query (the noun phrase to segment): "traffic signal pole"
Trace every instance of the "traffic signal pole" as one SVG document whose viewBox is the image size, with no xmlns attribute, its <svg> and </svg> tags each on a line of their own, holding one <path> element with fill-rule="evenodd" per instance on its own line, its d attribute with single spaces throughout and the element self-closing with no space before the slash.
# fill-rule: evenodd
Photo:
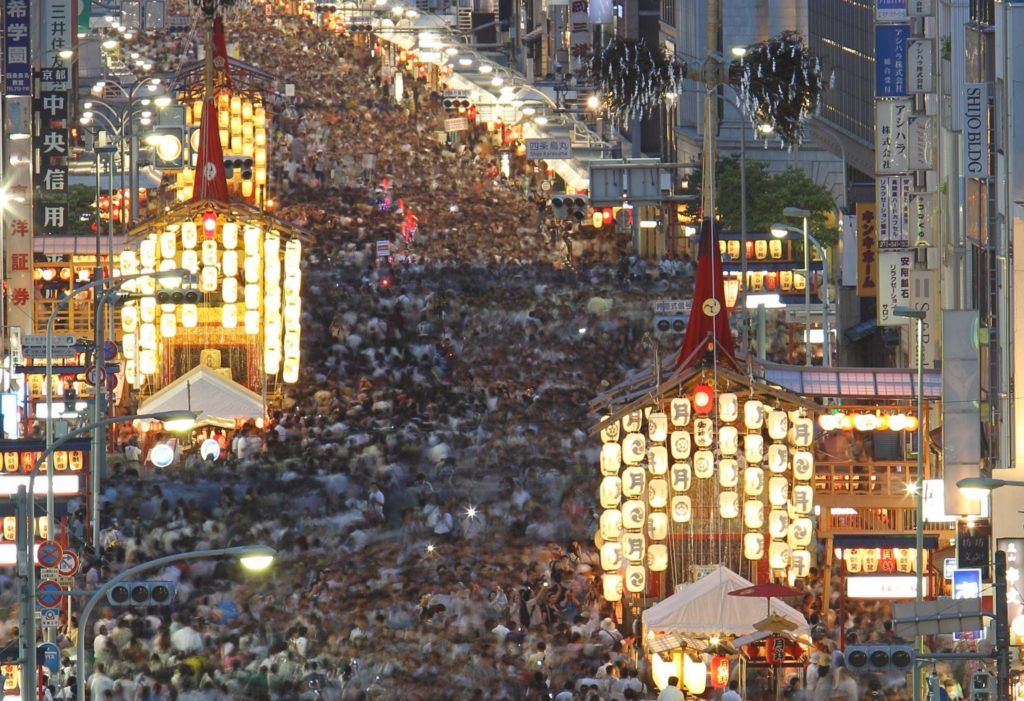
<svg viewBox="0 0 1024 701">
<path fill-rule="evenodd" d="M 997 549 L 994 555 L 994 570 L 993 574 L 994 588 L 995 647 L 997 671 L 996 691 L 998 701 L 1009 701 L 1010 697 L 1009 688 L 1009 676 L 1010 672 L 1009 649 L 1010 640 L 1009 635 L 1006 582 L 1006 552 Z"/>
</svg>

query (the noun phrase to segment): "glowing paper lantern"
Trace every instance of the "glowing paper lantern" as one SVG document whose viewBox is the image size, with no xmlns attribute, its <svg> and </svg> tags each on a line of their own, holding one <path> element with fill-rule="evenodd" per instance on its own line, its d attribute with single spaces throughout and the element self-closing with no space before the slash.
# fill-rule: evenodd
<svg viewBox="0 0 1024 701">
<path fill-rule="evenodd" d="M 606 443 L 602 445 L 600 456 L 600 467 L 602 475 L 617 476 L 621 467 L 621 446 L 617 443 Z"/>
<path fill-rule="evenodd" d="M 247 310 L 258 310 L 260 306 L 260 302 L 259 285 L 248 283 L 244 287 L 244 296 L 245 306 Z"/>
<path fill-rule="evenodd" d="M 769 503 L 775 506 L 786 506 L 789 495 L 789 482 L 787 478 L 778 476 L 774 476 L 769 479 L 768 486 Z"/>
<path fill-rule="evenodd" d="M 739 501 L 737 492 L 724 491 L 719 494 L 719 507 L 721 518 L 730 519 L 736 518 L 739 514 Z"/>
<path fill-rule="evenodd" d="M 728 685 L 730 674 L 730 669 L 729 658 L 724 655 L 714 655 L 711 661 L 711 678 L 713 687 L 719 689 L 724 689 Z"/>
<path fill-rule="evenodd" d="M 784 440 L 787 435 L 789 425 L 788 416 L 785 411 L 777 410 L 773 410 L 768 413 L 766 421 L 769 436 L 774 440 Z"/>
<path fill-rule="evenodd" d="M 759 529 L 763 527 L 764 521 L 764 504 L 758 500 L 748 500 L 744 502 L 744 525 L 750 529 Z"/>
<path fill-rule="evenodd" d="M 602 443 L 618 443 L 620 436 L 620 425 L 618 421 L 614 421 L 607 424 L 600 432 L 600 436 Z M 606 416 L 602 418 L 602 422 L 606 421 L 610 418 Z M 286 278 L 286 287 L 288 282 Z"/>
<path fill-rule="evenodd" d="M 648 436 L 651 441 L 661 443 L 666 441 L 668 433 L 668 418 L 667 414 L 660 412 L 653 412 L 648 419 Z"/>
<path fill-rule="evenodd" d="M 200 447 L 200 455 L 205 460 L 216 460 L 220 457 L 221 453 L 220 445 L 216 439 L 212 438 L 205 439 Z"/>
<path fill-rule="evenodd" d="M 785 569 L 789 567 L 790 563 L 790 559 L 791 547 L 785 542 L 773 542 L 769 544 L 769 566 L 773 569 Z"/>
<path fill-rule="evenodd" d="M 814 477 L 814 459 L 813 454 L 807 451 L 796 451 L 793 455 L 793 474 L 795 479 L 801 481 L 808 481 Z"/>
<path fill-rule="evenodd" d="M 744 437 L 744 457 L 748 463 L 760 463 L 764 457 L 764 438 L 759 434 L 746 434 Z"/>
<path fill-rule="evenodd" d="M 668 482 L 664 479 L 658 478 L 649 480 L 647 493 L 648 503 L 651 508 L 665 508 L 668 502 L 669 492 Z"/>
<path fill-rule="evenodd" d="M 617 541 L 622 536 L 622 525 L 621 512 L 616 508 L 611 508 L 603 511 L 600 518 L 600 532 L 603 538 L 607 541 Z"/>
<path fill-rule="evenodd" d="M 176 334 L 176 318 L 174 312 L 169 313 L 162 313 L 160 320 L 160 334 L 162 338 L 173 338 Z"/>
<path fill-rule="evenodd" d="M 801 549 L 795 549 L 791 551 L 790 560 L 790 572 L 797 578 L 807 577 L 810 573 L 811 565 L 811 554 L 807 550 Z"/>
<path fill-rule="evenodd" d="M 652 544 L 648 549 L 647 567 L 653 572 L 659 572 L 667 570 L 669 558 L 667 545 L 658 543 L 659 544 Z"/>
<path fill-rule="evenodd" d="M 718 462 L 719 483 L 722 488 L 735 488 L 738 483 L 738 476 L 739 470 L 737 461 L 733 459 L 723 459 Z"/>
<path fill-rule="evenodd" d="M 646 487 L 646 471 L 643 467 L 637 466 L 631 466 L 624 469 L 621 477 L 622 495 L 627 498 L 638 498 L 643 497 Z"/>
<path fill-rule="evenodd" d="M 155 298 L 151 296 L 147 296 L 139 299 L 139 317 L 143 323 L 152 323 L 155 321 L 156 309 L 157 306 Z"/>
<path fill-rule="evenodd" d="M 206 266 L 201 270 L 200 281 L 200 290 L 207 293 L 215 292 L 218 287 L 218 272 L 216 267 L 210 266 Z"/>
<path fill-rule="evenodd" d="M 744 557 L 749 560 L 759 560 L 763 558 L 764 554 L 764 536 L 760 533 L 746 533 L 744 536 Z"/>
<path fill-rule="evenodd" d="M 225 304 L 221 310 L 221 324 L 223 328 L 228 329 L 236 328 L 238 324 L 237 308 L 235 304 Z"/>
<path fill-rule="evenodd" d="M 689 655 L 683 653 L 683 681 L 686 691 L 694 695 L 700 695 L 704 693 L 706 689 L 707 668 L 703 662 L 692 660 Z"/>
<path fill-rule="evenodd" d="M 814 503 L 814 491 L 812 486 L 804 484 L 793 486 L 792 503 L 794 512 L 801 515 L 808 515 L 812 512 Z"/>
<path fill-rule="evenodd" d="M 684 492 L 689 490 L 692 479 L 692 470 L 689 463 L 673 463 L 670 473 L 671 486 L 674 492 Z"/>
<path fill-rule="evenodd" d="M 664 446 L 654 446 L 649 451 L 649 460 L 648 469 L 652 475 L 665 475 L 668 469 L 668 449 Z"/>
<path fill-rule="evenodd" d="M 224 248 L 229 250 L 236 249 L 238 242 L 238 223 L 231 221 L 227 221 L 223 226 L 221 232 L 221 241 Z"/>
<path fill-rule="evenodd" d="M 628 433 L 636 433 L 640 431 L 642 427 L 643 414 L 641 410 L 637 410 L 629 412 L 622 417 L 623 430 Z"/>
<path fill-rule="evenodd" d="M 671 433 L 670 442 L 672 457 L 677 460 L 685 460 L 689 458 L 691 453 L 692 445 L 690 433 L 686 431 L 676 430 Z"/>
<path fill-rule="evenodd" d="M 133 358 L 136 354 L 137 347 L 136 346 L 136 334 L 127 332 L 122 335 L 122 349 L 123 355 L 127 358 Z"/>
<path fill-rule="evenodd" d="M 712 386 L 705 384 L 699 384 L 694 386 L 692 394 L 693 400 L 693 411 L 698 415 L 707 415 L 712 411 L 714 403 L 714 392 Z"/>
<path fill-rule="evenodd" d="M 262 233 L 259 227 L 251 225 L 246 225 L 243 230 L 243 235 L 244 251 L 247 256 L 259 256 L 261 251 Z"/>
<path fill-rule="evenodd" d="M 638 530 L 643 528 L 646 522 L 647 513 L 646 504 L 640 500 L 629 500 L 622 502 L 621 508 L 623 528 L 630 530 Z"/>
<path fill-rule="evenodd" d="M 647 532 L 649 538 L 656 541 L 663 540 L 668 536 L 669 520 L 668 515 L 664 512 L 653 512 L 648 515 Z"/>
<path fill-rule="evenodd" d="M 708 418 L 697 418 L 694 423 L 694 442 L 698 447 L 705 448 L 712 446 L 714 434 L 714 424 L 712 420 Z"/>
<path fill-rule="evenodd" d="M 695 476 L 701 479 L 706 479 L 711 477 L 714 473 L 714 457 L 712 451 L 700 450 L 694 454 L 693 468 Z"/>
<path fill-rule="evenodd" d="M 600 557 L 602 569 L 609 571 L 618 570 L 622 564 L 622 546 L 620 542 L 616 541 L 605 541 L 600 548 Z"/>
<path fill-rule="evenodd" d="M 160 235 L 159 239 L 160 249 L 160 253 L 163 258 L 169 258 L 173 259 L 176 255 L 177 241 L 176 232 L 169 230 L 165 230 Z"/>
<path fill-rule="evenodd" d="M 764 419 L 764 410 L 763 403 L 758 400 L 749 400 L 744 403 L 744 424 L 747 429 L 752 430 L 758 430 L 762 428 Z"/>
<path fill-rule="evenodd" d="M 692 416 L 692 406 L 690 400 L 684 397 L 678 397 L 672 399 L 670 403 L 670 420 L 673 426 L 678 427 L 682 427 L 689 424 Z"/>
<path fill-rule="evenodd" d="M 788 531 L 790 520 L 788 513 L 785 509 L 772 509 L 769 513 L 768 521 L 769 535 L 773 538 L 779 539 L 788 537 Z"/>
<path fill-rule="evenodd" d="M 245 311 L 244 320 L 244 326 L 246 334 L 251 335 L 255 335 L 259 333 L 260 329 L 260 316 L 258 311 L 252 310 Z"/>
<path fill-rule="evenodd" d="M 805 548 L 810 544 L 813 534 L 813 524 L 809 518 L 802 517 L 794 519 L 789 526 L 788 540 L 792 548 Z"/>
<path fill-rule="evenodd" d="M 183 304 L 181 307 L 182 328 L 195 328 L 198 324 L 198 309 L 196 304 Z"/>
<path fill-rule="evenodd" d="M 756 467 L 747 467 L 744 471 L 744 493 L 748 496 L 759 496 L 763 493 L 764 487 L 764 472 L 762 468 Z"/>
<path fill-rule="evenodd" d="M 870 413 L 863 414 L 855 414 L 852 420 L 854 429 L 858 431 L 872 431 L 878 428 L 879 422 L 878 416 Z"/>
<path fill-rule="evenodd" d="M 783 443 L 773 443 L 768 448 L 768 466 L 771 472 L 778 474 L 786 472 L 789 466 L 789 455 L 788 446 Z"/>
<path fill-rule="evenodd" d="M 813 424 L 812 420 L 806 417 L 796 418 L 792 423 L 792 430 L 791 443 L 798 447 L 809 447 L 813 439 Z"/>
<path fill-rule="evenodd" d="M 738 431 L 736 427 L 730 426 L 725 426 L 719 429 L 719 442 L 718 446 L 721 453 L 728 456 L 735 455 L 738 449 Z"/>
<path fill-rule="evenodd" d="M 645 591 L 647 587 L 646 572 L 646 568 L 642 565 L 627 565 L 625 572 L 625 578 L 626 590 L 632 593 L 640 593 Z"/>
<path fill-rule="evenodd" d="M 692 516 L 691 498 L 687 495 L 676 495 L 672 497 L 670 509 L 672 520 L 677 523 L 684 523 L 689 522 Z"/>
<path fill-rule="evenodd" d="M 233 305 L 238 299 L 238 282 L 236 278 L 232 277 L 225 277 L 222 282 L 221 294 L 222 302 Z"/>
<path fill-rule="evenodd" d="M 605 600 L 611 602 L 616 602 L 621 600 L 623 591 L 623 587 L 622 576 L 616 573 L 607 573 L 602 576 L 602 595 Z"/>
<path fill-rule="evenodd" d="M 625 436 L 622 446 L 622 459 L 628 465 L 637 465 L 645 460 L 647 452 L 646 439 L 641 433 L 631 432 Z"/>
<path fill-rule="evenodd" d="M 142 267 L 152 271 L 155 268 L 157 247 L 156 235 L 153 234 L 140 241 L 139 248 L 139 260 Z"/>
<path fill-rule="evenodd" d="M 628 562 L 637 563 L 642 563 L 646 556 L 646 539 L 642 533 L 625 532 L 621 538 L 623 556 Z"/>
<path fill-rule="evenodd" d="M 738 419 L 739 405 L 737 395 L 733 393 L 724 393 L 719 396 L 719 407 L 718 411 L 720 420 L 729 423 L 734 422 Z"/>
<path fill-rule="evenodd" d="M 599 491 L 601 506 L 606 509 L 618 508 L 620 504 L 622 493 L 622 487 L 620 478 L 616 476 L 606 476 L 601 483 Z"/>
<path fill-rule="evenodd" d="M 127 304 L 121 308 L 121 322 L 122 330 L 127 333 L 131 333 L 136 329 L 138 321 L 138 309 L 134 304 L 128 303 L 132 305 Z"/>
</svg>

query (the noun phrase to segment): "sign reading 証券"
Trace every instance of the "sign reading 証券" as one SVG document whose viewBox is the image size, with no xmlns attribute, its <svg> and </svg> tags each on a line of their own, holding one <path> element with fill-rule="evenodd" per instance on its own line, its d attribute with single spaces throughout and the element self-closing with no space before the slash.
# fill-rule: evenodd
<svg viewBox="0 0 1024 701">
<path fill-rule="evenodd" d="M 554 138 L 529 138 L 525 140 L 526 150 L 526 160 L 534 160 L 565 159 L 571 158 L 571 139 L 567 137 L 558 137 Z"/>
</svg>

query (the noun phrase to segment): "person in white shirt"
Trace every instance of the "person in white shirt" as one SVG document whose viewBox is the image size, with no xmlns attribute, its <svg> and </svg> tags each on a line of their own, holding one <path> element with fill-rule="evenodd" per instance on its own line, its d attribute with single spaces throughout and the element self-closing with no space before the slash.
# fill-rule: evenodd
<svg viewBox="0 0 1024 701">
<path fill-rule="evenodd" d="M 566 681 L 562 691 L 557 694 L 554 698 L 554 701 L 574 701 L 574 690 L 573 692 L 574 685 L 572 681 Z"/>
<path fill-rule="evenodd" d="M 738 691 L 738 680 L 731 680 L 726 691 L 722 694 L 721 701 L 742 701 L 742 698 Z"/>
<path fill-rule="evenodd" d="M 672 676 L 668 678 L 668 684 L 661 692 L 657 698 L 657 701 L 685 701 L 685 694 L 678 688 L 679 681 L 678 677 Z"/>
</svg>

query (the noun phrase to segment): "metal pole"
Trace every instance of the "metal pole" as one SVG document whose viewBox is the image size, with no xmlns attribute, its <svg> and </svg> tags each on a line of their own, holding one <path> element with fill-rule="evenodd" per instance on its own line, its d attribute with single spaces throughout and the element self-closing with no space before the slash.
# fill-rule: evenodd
<svg viewBox="0 0 1024 701">
<path fill-rule="evenodd" d="M 17 562 L 17 573 L 21 581 L 19 593 L 19 656 L 21 661 L 20 688 L 21 701 L 34 701 L 36 681 L 35 648 L 35 572 L 32 545 L 34 538 L 32 529 L 25 526 L 32 523 L 29 513 L 30 496 L 25 486 L 19 486 L 16 497 L 17 528 L 16 532 Z"/>
<path fill-rule="evenodd" d="M 102 474 L 105 464 L 106 449 L 105 436 L 105 427 L 97 425 L 93 433 L 90 482 L 91 496 L 91 542 L 94 552 L 99 554 L 100 544 L 99 531 L 100 491 Z M 104 414 L 103 409 L 105 394 L 105 381 L 99 381 L 103 374 L 99 368 L 105 366 L 103 353 L 104 331 L 103 307 L 106 294 L 105 288 L 100 287 L 94 305 L 94 344 L 93 363 L 96 368 L 96 381 L 93 394 L 93 422 L 98 424 Z M 102 279 L 102 271 L 97 263 L 96 278 Z"/>
<path fill-rule="evenodd" d="M 132 104 L 130 100 L 126 125 L 130 156 L 129 173 L 129 189 L 130 195 L 129 218 L 129 223 L 132 224 L 137 220 L 139 213 L 138 193 L 139 187 L 138 156 L 138 144 L 133 122 Z"/>
<path fill-rule="evenodd" d="M 1006 552 L 997 549 L 994 556 L 994 580 L 995 590 L 994 595 L 995 619 L 997 678 L 997 689 L 996 697 L 998 701 L 1006 701 L 1010 700 L 1009 687 L 1010 664 L 1009 657 L 1009 633 L 1006 584 Z"/>
<path fill-rule="evenodd" d="M 757 310 L 757 332 L 758 356 L 761 361 L 766 360 L 766 308 L 764 304 L 759 304 Z"/>
<path fill-rule="evenodd" d="M 740 144 L 740 186 L 741 190 L 740 235 L 741 281 L 742 300 L 738 305 L 743 311 L 743 316 L 748 317 L 745 303 L 748 292 L 747 283 L 748 263 L 746 248 L 748 232 L 747 209 L 748 205 L 746 181 L 746 142 L 745 135 L 746 127 L 740 114 L 741 118 L 739 122 L 741 135 Z"/>
<path fill-rule="evenodd" d="M 113 240 L 114 222 L 114 200 L 113 196 L 114 192 L 114 177 L 113 172 L 116 153 L 116 150 L 110 153 L 109 157 L 110 167 L 108 171 L 108 190 L 109 194 L 108 221 L 108 240 Z M 123 204 L 119 207 L 119 211 L 123 209 Z M 123 182 L 123 170 L 122 172 L 122 184 Z"/>
<path fill-rule="evenodd" d="M 802 217 L 803 229 L 804 267 L 805 299 L 805 365 L 809 366 L 812 365 L 810 334 L 811 326 L 810 295 L 811 284 L 809 262 L 809 243 L 808 238 L 809 234 L 807 217 Z"/>
<path fill-rule="evenodd" d="M 825 249 L 821 245 L 813 236 L 807 235 L 810 241 L 817 251 L 822 260 L 823 270 L 823 289 L 819 295 L 822 302 L 823 324 L 824 337 L 823 338 L 823 367 L 831 367 L 831 343 L 829 323 L 830 298 L 829 295 L 829 278 L 828 263 Z"/>
<path fill-rule="evenodd" d="M 924 481 L 923 476 L 924 454 L 924 429 L 925 423 L 923 413 L 923 318 L 917 318 L 917 410 L 918 414 L 916 471 L 915 482 L 915 498 L 916 520 L 915 536 L 916 556 L 916 587 L 915 600 L 918 604 L 923 601 L 924 563 L 923 551 L 924 547 L 923 528 L 923 501 Z M 915 661 L 914 668 L 914 679 L 913 698 L 919 700 L 921 692 L 921 668 Z M 917 650 L 924 653 L 924 637 L 920 635 L 917 638 Z"/>
</svg>

